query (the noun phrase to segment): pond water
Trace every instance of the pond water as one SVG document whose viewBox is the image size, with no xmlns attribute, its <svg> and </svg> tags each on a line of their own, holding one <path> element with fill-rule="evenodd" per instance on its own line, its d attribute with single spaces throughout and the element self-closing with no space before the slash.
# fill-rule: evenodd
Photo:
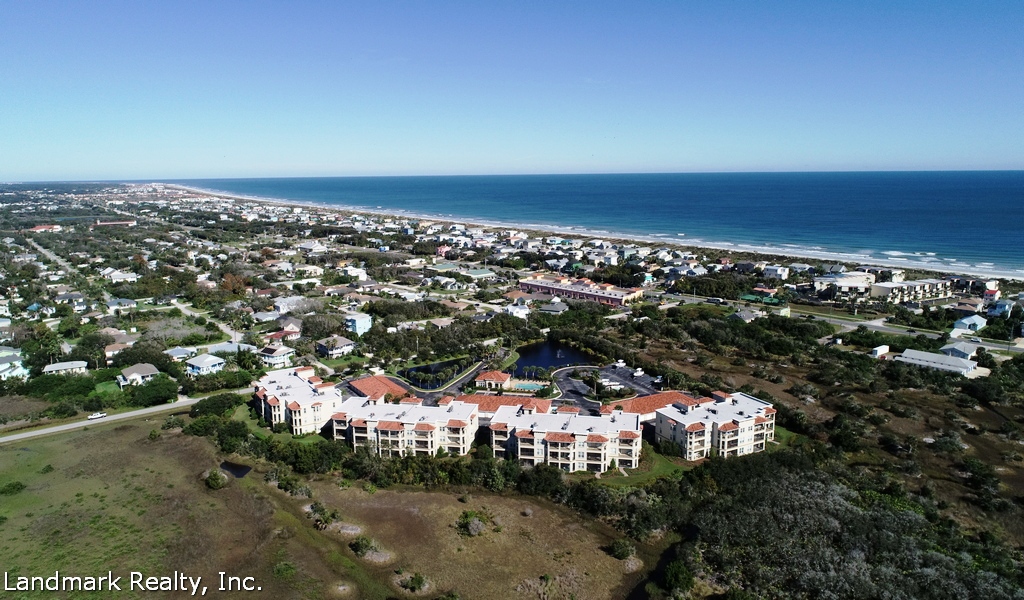
<svg viewBox="0 0 1024 600">
<path fill-rule="evenodd" d="M 523 346 L 517 349 L 520 356 L 517 362 L 518 367 L 515 376 L 520 377 L 526 377 L 525 367 L 541 367 L 547 369 L 558 367 L 581 364 L 593 364 L 593 359 L 583 352 L 567 345 L 555 342 L 541 342 Z"/>
<path fill-rule="evenodd" d="M 418 387 L 425 389 L 436 389 L 446 384 L 456 375 L 461 372 L 471 364 L 470 358 L 462 358 L 422 365 L 401 371 L 398 373 Z"/>
<path fill-rule="evenodd" d="M 237 479 L 243 478 L 251 471 L 251 467 L 244 465 L 227 461 L 225 461 L 220 464 L 220 469 L 226 471 Z"/>
</svg>

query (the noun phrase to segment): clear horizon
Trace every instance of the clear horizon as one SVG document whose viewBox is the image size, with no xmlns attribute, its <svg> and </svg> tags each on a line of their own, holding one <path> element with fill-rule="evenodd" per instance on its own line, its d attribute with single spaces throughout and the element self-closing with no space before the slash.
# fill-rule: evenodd
<svg viewBox="0 0 1024 600">
<path fill-rule="evenodd" d="M 7 30 L 0 44 L 0 180 L 24 182 L 162 180 L 207 178 L 672 173 L 1024 170 L 1024 3 L 927 2 L 832 4 L 792 0 L 778 3 L 590 3 L 585 6 L 520 3 L 514 5 L 373 3 L 222 3 L 206 5 L 71 2 L 56 10 L 47 3 L 5 4 L 0 9 Z"/>
</svg>

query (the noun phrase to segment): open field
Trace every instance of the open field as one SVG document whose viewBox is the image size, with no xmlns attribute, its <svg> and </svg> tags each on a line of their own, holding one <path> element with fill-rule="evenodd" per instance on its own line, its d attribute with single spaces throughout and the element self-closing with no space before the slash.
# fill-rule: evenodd
<svg viewBox="0 0 1024 600">
<path fill-rule="evenodd" d="M 352 597 L 384 598 L 384 589 L 366 578 L 359 566 L 344 560 L 342 546 L 318 533 L 258 477 L 231 481 L 226 488 L 212 492 L 199 478 L 202 472 L 221 462 L 207 440 L 162 430 L 159 440 L 149 440 L 149 433 L 162 419 L 107 425 L 0 448 L 0 486 L 17 481 L 27 486 L 22 492 L 2 497 L 0 504 L 0 563 L 13 575 L 53 574 L 53 570 L 84 575 L 105 573 L 109 569 L 125 578 L 132 569 L 156 576 L 169 575 L 175 570 L 202 577 L 214 597 L 329 598 L 340 580 L 363 580 L 367 593 Z M 255 577 L 263 593 L 218 592 L 217 572 Z M 185 593 L 129 591 L 123 578 L 120 598 L 187 597 Z M 72 592 L 63 598 L 99 598 L 103 594 Z"/>
<path fill-rule="evenodd" d="M 214 597 L 321 598 L 345 597 L 375 600 L 413 596 L 396 587 L 394 569 L 423 573 L 431 585 L 427 599 L 453 589 L 466 598 L 620 598 L 639 581 L 643 573 L 626 574 L 626 565 L 601 549 L 618 536 L 608 526 L 576 517 L 571 511 L 536 498 L 474 494 L 464 502 L 451 492 L 342 489 L 327 480 L 313 482 L 314 498 L 339 511 L 344 522 L 357 525 L 394 557 L 383 565 L 356 558 L 347 544 L 353 537 L 336 531 L 318 532 L 304 511 L 310 500 L 288 496 L 264 483 L 262 475 L 270 466 L 261 464 L 244 479 L 232 479 L 223 490 L 210 491 L 199 477 L 222 460 L 208 440 L 161 429 L 162 416 L 120 423 L 101 424 L 79 431 L 0 447 L 0 487 L 18 481 L 26 486 L 20 492 L 0 497 L 0 561 L 13 576 L 63 572 L 86 575 L 110 570 L 126 579 L 130 570 L 160 576 L 179 571 L 202 578 Z M 488 514 L 488 530 L 479 537 L 461 537 L 454 525 L 465 509 Z M 216 589 L 218 571 L 254 577 L 262 592 L 221 592 Z M 129 591 L 123 584 L 125 598 L 184 597 L 188 594 Z M 660 549 L 641 547 L 641 557 L 653 564 Z M 66 598 L 101 597 L 87 592 L 70 592 Z"/>
<path fill-rule="evenodd" d="M 536 498 L 473 493 L 460 503 L 459 494 L 413 490 L 380 490 L 371 494 L 355 487 L 343 489 L 328 483 L 314 484 L 315 498 L 339 510 L 344 524 L 360 526 L 363 534 L 374 539 L 383 551 L 392 553 L 392 560 L 375 567 L 382 578 L 389 578 L 398 568 L 407 574 L 421 572 L 432 586 L 429 598 L 454 589 L 463 598 L 611 599 L 623 597 L 641 576 L 627 574 L 624 562 L 613 558 L 601 549 L 617 537 L 613 530 L 599 523 L 581 520 L 567 510 Z M 461 536 L 455 526 L 460 516 L 466 510 L 486 513 L 489 517 L 486 532 L 476 537 Z M 528 509 L 533 512 L 528 517 L 523 514 Z"/>
</svg>

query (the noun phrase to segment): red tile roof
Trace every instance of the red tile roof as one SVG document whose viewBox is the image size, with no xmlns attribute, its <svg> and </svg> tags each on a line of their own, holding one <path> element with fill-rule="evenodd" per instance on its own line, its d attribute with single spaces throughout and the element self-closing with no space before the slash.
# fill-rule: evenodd
<svg viewBox="0 0 1024 600">
<path fill-rule="evenodd" d="M 414 427 L 414 431 L 432 431 L 436 429 L 434 425 L 427 423 L 417 423 Z"/>
<path fill-rule="evenodd" d="M 548 413 L 552 404 L 551 400 L 540 399 L 527 397 L 505 396 L 500 396 L 492 394 L 471 394 L 458 396 L 457 400 L 468 404 L 477 404 L 479 412 L 488 413 L 494 413 L 502 406 L 515 406 L 522 405 L 525 409 L 534 410 L 539 413 Z"/>
<path fill-rule="evenodd" d="M 705 429 L 705 426 L 701 423 L 693 423 L 685 427 L 686 431 L 700 431 Z"/>
<path fill-rule="evenodd" d="M 765 408 L 764 413 L 767 415 L 775 414 L 778 411 L 772 407 L 769 407 Z"/>
<path fill-rule="evenodd" d="M 601 435 L 593 434 L 588 434 L 586 442 L 597 443 L 601 443 L 608 442 L 609 438 Z"/>
<path fill-rule="evenodd" d="M 508 427 L 506 423 L 490 423 L 490 430 L 503 431 L 507 431 Z"/>
<path fill-rule="evenodd" d="M 557 432 L 549 433 L 545 436 L 545 440 L 549 442 L 562 443 L 572 443 L 576 441 L 574 435 L 567 433 Z"/>
<path fill-rule="evenodd" d="M 449 405 L 451 401 L 455 400 L 455 396 L 446 395 L 441 398 L 438 402 L 439 407 L 440 406 L 444 406 Z"/>
<path fill-rule="evenodd" d="M 739 426 L 735 422 L 730 422 L 719 426 L 718 429 L 720 431 L 730 431 L 737 430 Z"/>
<path fill-rule="evenodd" d="M 557 413 L 580 413 L 580 407 L 569 406 L 562 406 L 557 409 Z"/>
<path fill-rule="evenodd" d="M 457 420 L 449 420 L 446 427 L 453 428 L 463 428 L 468 426 L 468 422 Z"/>
<path fill-rule="evenodd" d="M 481 373 L 476 377 L 475 381 L 485 381 L 498 382 L 502 383 L 507 382 L 511 379 L 511 375 L 500 371 L 486 371 Z"/>
<path fill-rule="evenodd" d="M 350 426 L 357 427 L 367 427 L 367 424 L 365 420 L 361 419 L 357 419 L 350 422 Z"/>
<path fill-rule="evenodd" d="M 394 431 L 401 431 L 405 429 L 402 423 L 397 421 L 380 421 L 377 426 L 377 430 Z"/>
<path fill-rule="evenodd" d="M 287 406 L 288 409 L 293 410 L 298 410 L 302 407 L 297 403 L 298 402 L 292 401 Z"/>
<path fill-rule="evenodd" d="M 271 397 L 265 400 L 266 404 L 267 404 L 271 406 L 278 406 L 279 404 L 278 399 L 275 397 Z"/>
<path fill-rule="evenodd" d="M 619 438 L 626 439 L 636 439 L 641 437 L 641 433 L 634 431 L 628 431 L 624 430 L 619 432 Z"/>
<path fill-rule="evenodd" d="M 408 391 L 384 376 L 371 376 L 353 381 L 349 384 L 361 394 L 366 397 L 379 400 L 388 394 L 390 394 L 396 398 L 400 398 L 410 394 Z"/>
<path fill-rule="evenodd" d="M 755 424 L 759 424 L 768 422 L 771 420 L 765 417 L 757 416 L 755 419 Z"/>
<path fill-rule="evenodd" d="M 343 420 L 347 418 L 347 417 L 346 413 L 340 412 L 339 412 L 332 415 L 332 419 L 335 420 Z"/>
<path fill-rule="evenodd" d="M 400 404 L 416 405 L 420 405 L 423 400 L 417 397 L 413 396 L 411 397 L 403 398 L 400 400 Z"/>
<path fill-rule="evenodd" d="M 661 393 L 622 400 L 618 400 L 601 407 L 600 414 L 609 414 L 620 405 L 624 413 L 648 414 L 677 402 L 692 407 L 712 400 L 703 397 L 699 399 L 677 391 L 667 391 Z"/>
<path fill-rule="evenodd" d="M 533 437 L 533 430 L 519 430 L 514 434 L 518 438 L 524 438 Z"/>
</svg>

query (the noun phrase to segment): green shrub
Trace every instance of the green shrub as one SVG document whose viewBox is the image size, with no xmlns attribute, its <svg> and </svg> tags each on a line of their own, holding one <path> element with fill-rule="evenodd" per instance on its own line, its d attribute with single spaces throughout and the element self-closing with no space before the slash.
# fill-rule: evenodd
<svg viewBox="0 0 1024 600">
<path fill-rule="evenodd" d="M 227 477 L 222 474 L 219 469 L 212 469 L 204 480 L 208 488 L 212 490 L 218 490 L 223 488 L 227 483 Z"/>
<path fill-rule="evenodd" d="M 624 560 L 629 558 L 635 554 L 636 550 L 635 546 L 628 540 L 624 538 L 621 538 L 616 540 L 610 545 L 609 552 L 613 557 L 620 560 Z"/>
<path fill-rule="evenodd" d="M 11 496 L 19 493 L 26 489 L 26 485 L 19 481 L 15 481 L 6 484 L 0 487 L 0 495 Z"/>
<path fill-rule="evenodd" d="M 368 553 L 372 551 L 377 551 L 378 547 L 374 541 L 366 536 L 360 535 L 355 538 L 349 545 L 350 549 L 354 552 L 357 557 L 363 557 Z"/>
</svg>

